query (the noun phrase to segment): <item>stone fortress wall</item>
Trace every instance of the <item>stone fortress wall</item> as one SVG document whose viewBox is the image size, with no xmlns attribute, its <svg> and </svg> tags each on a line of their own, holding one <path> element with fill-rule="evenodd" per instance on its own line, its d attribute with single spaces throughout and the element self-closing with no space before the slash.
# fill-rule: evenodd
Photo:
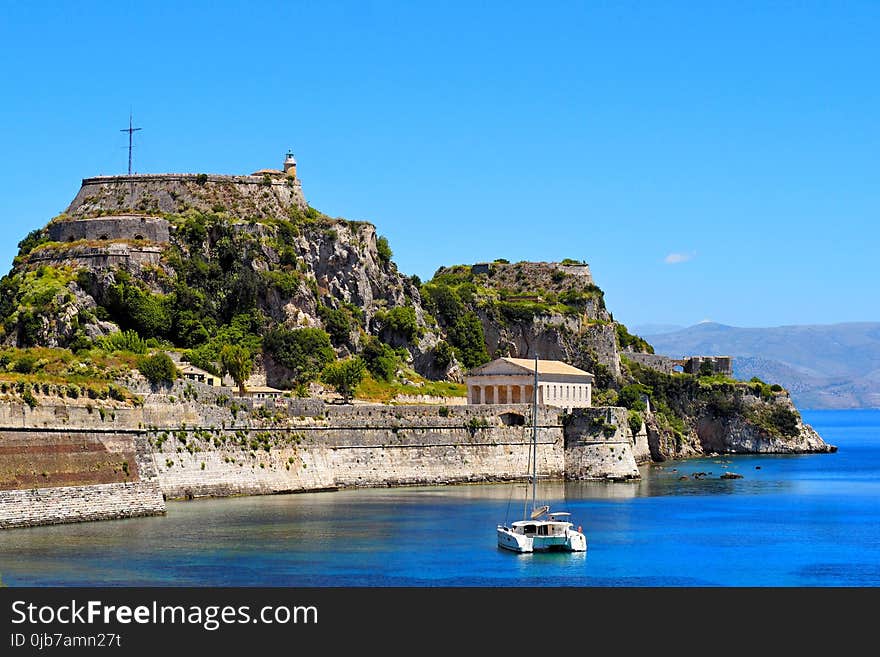
<svg viewBox="0 0 880 657">
<path fill-rule="evenodd" d="M 222 207 L 238 216 L 259 218 L 286 217 L 292 206 L 305 211 L 308 206 L 303 194 L 300 179 L 288 176 L 252 175 L 248 176 L 207 174 L 136 174 L 85 178 L 78 193 L 64 214 L 74 219 L 87 219 L 110 215 L 123 216 L 131 214 L 156 215 L 180 213 L 190 209 L 207 213 Z"/>
<path fill-rule="evenodd" d="M 163 514 L 165 505 L 149 445 L 145 436 L 140 433 L 112 430 L 84 430 L 11 426 L 5 423 L 0 430 L 0 529 L 5 528 Z"/>
<path fill-rule="evenodd" d="M 0 478 L 0 528 L 163 513 L 165 498 L 282 493 L 356 487 L 424 485 L 521 479 L 527 472 L 532 423 L 531 405 L 437 406 L 335 405 L 309 400 L 283 399 L 260 402 L 236 399 L 234 408 L 215 390 L 199 384 L 177 384 L 173 390 L 147 398 L 143 407 L 117 407 L 100 415 L 94 408 L 41 399 L 35 408 L 7 401 L 0 404 L 0 450 L 7 468 Z M 538 470 L 554 478 L 621 480 L 637 478 L 643 435 L 631 436 L 624 409 L 577 409 L 575 419 L 564 422 L 558 409 L 539 407 Z"/>
<path fill-rule="evenodd" d="M 713 373 L 733 377 L 733 358 L 729 356 L 693 356 L 677 359 L 662 355 L 633 352 L 622 352 L 623 356 L 644 366 L 667 374 L 671 374 L 677 371 L 692 374 L 699 374 L 703 363 L 709 363 Z"/>
<path fill-rule="evenodd" d="M 56 242 L 70 242 L 80 240 L 145 240 L 157 243 L 167 243 L 169 239 L 169 222 L 163 218 L 141 215 L 121 214 L 110 216 L 104 216 L 87 219 L 77 219 L 54 221 L 48 226 L 49 239 Z"/>
</svg>

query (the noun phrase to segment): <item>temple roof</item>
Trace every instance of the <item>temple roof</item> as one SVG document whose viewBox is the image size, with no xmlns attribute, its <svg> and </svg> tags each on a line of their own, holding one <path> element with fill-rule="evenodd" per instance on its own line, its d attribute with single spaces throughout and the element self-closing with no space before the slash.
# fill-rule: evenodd
<svg viewBox="0 0 880 657">
<path fill-rule="evenodd" d="M 518 370 L 530 373 L 535 373 L 535 359 L 529 359 L 502 357 L 478 367 L 468 373 L 468 376 L 483 375 L 502 373 L 501 370 Z M 543 360 L 539 359 L 537 368 L 538 374 L 553 375 L 582 376 L 593 378 L 592 374 L 558 360 Z"/>
</svg>

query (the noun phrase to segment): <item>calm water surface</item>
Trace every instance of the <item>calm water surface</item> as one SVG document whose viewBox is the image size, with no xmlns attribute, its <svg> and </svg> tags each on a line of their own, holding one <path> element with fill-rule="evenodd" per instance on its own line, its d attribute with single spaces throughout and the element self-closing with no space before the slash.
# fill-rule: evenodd
<svg viewBox="0 0 880 657">
<path fill-rule="evenodd" d="M 368 490 L 169 503 L 167 516 L 0 532 L 0 575 L 9 585 L 379 586 L 560 585 L 583 586 L 880 586 L 880 411 L 806 411 L 804 416 L 827 441 L 840 446 L 837 455 L 747 456 L 699 459 L 644 467 L 641 483 L 550 483 L 539 487 L 539 496 L 557 509 L 567 508 L 588 535 L 588 553 L 515 555 L 496 548 L 495 524 L 521 515 L 524 486 L 511 484 Z M 704 480 L 679 481 L 679 476 L 700 471 L 711 472 Z M 745 475 L 736 481 L 717 479 L 726 470 Z"/>
</svg>

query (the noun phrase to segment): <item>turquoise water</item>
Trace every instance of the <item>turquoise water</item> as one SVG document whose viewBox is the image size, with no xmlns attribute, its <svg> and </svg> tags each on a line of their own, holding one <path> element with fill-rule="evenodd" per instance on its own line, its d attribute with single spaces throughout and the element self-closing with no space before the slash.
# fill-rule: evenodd
<svg viewBox="0 0 880 657">
<path fill-rule="evenodd" d="M 588 553 L 516 555 L 496 549 L 495 524 L 521 514 L 524 487 L 510 484 L 367 490 L 170 503 L 167 516 L 0 532 L 0 576 L 10 585 L 380 586 L 543 585 L 602 586 L 880 586 L 880 411 L 806 411 L 804 416 L 827 441 L 840 446 L 836 455 L 748 456 L 698 459 L 644 467 L 641 483 L 548 483 L 539 487 L 539 496 L 557 509 L 567 508 L 588 535 Z M 679 477 L 697 472 L 712 472 L 703 479 L 680 481 Z M 725 471 L 741 473 L 744 479 L 719 480 Z"/>
</svg>

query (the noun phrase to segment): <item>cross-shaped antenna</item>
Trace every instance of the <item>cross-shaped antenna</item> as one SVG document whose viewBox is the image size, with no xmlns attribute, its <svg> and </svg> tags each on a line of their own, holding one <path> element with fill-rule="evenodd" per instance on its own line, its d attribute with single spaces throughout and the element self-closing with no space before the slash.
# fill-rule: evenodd
<svg viewBox="0 0 880 657">
<path fill-rule="evenodd" d="M 139 127 L 136 128 L 132 127 L 132 116 L 130 112 L 130 118 L 129 127 L 126 129 L 121 129 L 120 131 L 129 133 L 128 160 L 128 175 L 131 175 L 132 171 L 132 138 L 133 132 L 143 129 Z"/>
</svg>

